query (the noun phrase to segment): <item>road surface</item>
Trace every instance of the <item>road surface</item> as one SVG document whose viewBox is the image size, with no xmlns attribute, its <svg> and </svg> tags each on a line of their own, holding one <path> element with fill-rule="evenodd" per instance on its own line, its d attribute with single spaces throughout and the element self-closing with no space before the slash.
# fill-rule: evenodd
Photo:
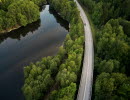
<svg viewBox="0 0 130 100">
<path fill-rule="evenodd" d="M 94 54 L 93 41 L 92 34 L 89 22 L 86 15 L 84 11 L 80 5 L 77 1 L 78 0 L 75 0 L 75 1 L 80 12 L 80 15 L 84 24 L 85 38 L 85 45 L 84 56 L 83 65 L 81 77 L 80 84 L 77 97 L 77 100 L 91 100 L 92 87 L 93 75 L 93 68 L 94 58 Z"/>
</svg>

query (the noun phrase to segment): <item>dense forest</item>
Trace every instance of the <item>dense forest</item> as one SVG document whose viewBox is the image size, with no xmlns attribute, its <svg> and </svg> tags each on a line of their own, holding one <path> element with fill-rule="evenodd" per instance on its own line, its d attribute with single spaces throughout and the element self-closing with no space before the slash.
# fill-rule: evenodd
<svg viewBox="0 0 130 100">
<path fill-rule="evenodd" d="M 84 33 L 83 24 L 81 19 L 79 15 L 79 12 L 75 3 L 73 2 L 75 1 L 67 0 L 57 0 L 50 0 L 47 2 L 49 2 L 53 10 L 54 9 L 55 9 L 61 17 L 68 21 L 70 24 L 69 34 L 67 35 L 63 45 L 64 46 L 60 47 L 58 54 L 55 56 L 50 56 L 43 58 L 35 63 L 33 63 L 28 66 L 24 67 L 24 74 L 25 80 L 24 85 L 22 89 L 26 100 L 38 100 L 42 98 L 46 97 L 47 94 L 49 94 L 46 99 L 53 100 L 74 100 L 76 93 L 77 88 L 78 90 L 78 82 L 80 79 L 80 72 L 82 64 L 83 53 L 84 39 Z"/>
<path fill-rule="evenodd" d="M 44 0 L 0 0 L 0 33 L 6 32 L 12 30 L 21 26 L 25 26 L 30 23 L 34 22 L 38 20 L 40 15 L 39 6 L 41 6 L 41 5 L 46 3 L 46 1 Z"/>
<path fill-rule="evenodd" d="M 96 40 L 95 49 L 94 76 L 93 93 L 92 100 L 130 100 L 130 40 L 130 0 L 79 0 L 86 8 L 90 15 L 93 23 L 95 27 L 95 33 Z M 69 33 L 66 37 L 63 46 L 59 48 L 59 51 L 56 56 L 50 56 L 42 58 L 41 60 L 24 67 L 24 79 L 25 77 L 24 85 L 22 88 L 22 90 L 26 100 L 38 100 L 44 98 L 47 94 L 47 99 L 52 100 L 74 100 L 76 97 L 76 92 L 78 88 L 78 82 L 80 78 L 84 48 L 84 33 L 83 24 L 81 19 L 79 15 L 79 12 L 75 3 L 71 0 L 55 0 L 48 0 L 48 1 L 52 8 L 56 10 L 59 15 L 70 23 Z M 43 4 L 47 4 L 45 0 L 0 0 L 0 33 L 12 30 L 21 26 L 25 26 L 30 23 L 37 21 L 39 19 L 40 13 L 39 9 Z"/>
<path fill-rule="evenodd" d="M 96 35 L 95 53 L 94 80 L 93 91 L 93 95 L 92 99 L 95 100 L 130 100 L 130 0 L 79 0 L 86 8 L 90 15 L 93 23 L 95 26 L 95 30 L 96 30 L 94 34 Z"/>
</svg>

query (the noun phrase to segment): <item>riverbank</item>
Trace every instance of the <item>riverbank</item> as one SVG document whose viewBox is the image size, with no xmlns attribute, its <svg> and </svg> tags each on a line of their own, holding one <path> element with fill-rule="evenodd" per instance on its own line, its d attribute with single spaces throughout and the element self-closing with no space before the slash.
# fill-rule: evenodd
<svg viewBox="0 0 130 100">
<path fill-rule="evenodd" d="M 3 33 L 8 33 L 21 27 L 23 27 L 18 25 L 12 28 L 0 31 L 0 35 L 5 34 Z"/>
<path fill-rule="evenodd" d="M 13 30 L 18 29 L 19 27 L 28 25 L 30 23 L 34 22 L 38 20 L 40 15 L 39 6 L 37 5 L 33 2 L 31 1 L 22 0 L 18 1 L 14 2 L 15 1 L 9 2 L 5 2 L 3 1 L 2 5 L 1 3 L 0 12 L 0 34 L 10 32 Z"/>
<path fill-rule="evenodd" d="M 56 13 L 49 9 L 49 5 L 46 5 L 45 7 L 44 5 L 40 13 L 40 20 L 39 20 L 24 27 L 20 27 L 20 28 L 10 32 L 1 36 L 0 37 L 0 91 L 1 89 L 0 94 L 1 100 L 24 100 L 23 94 L 21 88 L 23 86 L 24 78 L 23 71 L 23 67 L 28 65 L 32 62 L 34 63 L 37 61 L 41 60 L 42 57 L 51 56 L 55 56 L 59 50 L 59 47 L 62 46 L 63 42 L 65 38 L 68 33 L 68 23 L 56 14 Z"/>
<path fill-rule="evenodd" d="M 84 42 L 84 30 L 82 20 L 81 20 L 79 12 L 76 5 L 73 1 L 65 0 L 67 1 L 61 2 L 60 0 L 56 0 L 58 1 L 56 3 L 55 0 L 49 0 L 49 2 L 61 16 L 62 18 L 66 20 L 70 23 L 70 28 L 69 33 L 65 38 L 63 47 L 60 47 L 60 49 L 56 56 L 52 56 L 46 57 L 37 62 L 30 65 L 24 68 L 25 81 L 22 89 L 25 97 L 27 99 L 29 98 L 38 100 L 39 99 L 44 98 L 44 97 L 55 83 L 58 83 L 58 87 L 57 87 L 49 94 L 48 99 L 53 100 L 64 99 L 69 100 L 71 99 L 72 100 L 75 98 L 77 89 L 78 89 L 78 78 L 80 75 L 81 74 L 80 71 L 82 67 L 82 60 L 83 54 L 84 48 L 83 50 Z M 60 2 L 62 3 L 57 3 Z M 65 8 L 67 7 L 68 9 Z"/>
</svg>

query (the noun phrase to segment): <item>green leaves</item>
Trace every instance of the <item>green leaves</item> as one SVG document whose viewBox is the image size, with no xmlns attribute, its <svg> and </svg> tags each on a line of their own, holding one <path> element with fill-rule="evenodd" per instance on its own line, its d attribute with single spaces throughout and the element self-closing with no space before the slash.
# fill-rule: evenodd
<svg viewBox="0 0 130 100">
<path fill-rule="evenodd" d="M 115 59 L 120 61 L 124 59 L 124 56 L 126 56 L 128 52 L 129 48 L 128 43 L 126 41 L 126 35 L 124 33 L 122 28 L 119 24 L 118 20 L 113 20 L 113 19 L 109 21 L 104 27 L 102 31 L 102 34 L 97 44 L 98 45 L 97 48 L 97 53 L 99 56 L 100 57 L 104 59 Z"/>
<path fill-rule="evenodd" d="M 103 14 L 102 6 L 103 4 L 104 3 L 100 2 L 98 3 L 94 6 L 94 10 L 92 11 L 94 11 L 92 15 L 92 19 L 94 22 L 94 24 L 99 25 L 101 24 L 101 20 L 103 20 L 101 18 Z"/>
<path fill-rule="evenodd" d="M 109 61 L 104 60 L 99 63 L 101 64 L 99 64 L 97 69 L 98 73 L 106 72 L 106 73 L 119 72 L 120 65 L 119 61 L 113 60 L 107 60 Z"/>
<path fill-rule="evenodd" d="M 121 99 L 126 100 L 128 99 L 130 95 L 129 94 L 126 96 L 127 93 L 130 92 L 130 86 L 127 84 L 129 84 L 129 80 L 128 82 L 129 78 L 124 74 L 118 73 L 107 74 L 109 73 L 102 73 L 97 77 L 95 85 L 95 100 L 115 100 L 119 99 L 120 100 L 119 98 L 123 98 Z M 123 88 L 125 88 L 127 87 L 126 91 L 125 92 Z M 122 91 L 120 90 L 123 89 Z"/>
<path fill-rule="evenodd" d="M 36 5 L 41 6 L 44 4 L 46 4 L 46 0 L 31 0 L 29 1 L 33 1 Z"/>
<path fill-rule="evenodd" d="M 75 83 L 71 83 L 70 85 L 66 87 L 61 89 L 58 91 L 55 90 L 51 93 L 50 100 L 74 100 L 74 96 L 76 91 L 76 84 Z"/>
<path fill-rule="evenodd" d="M 129 68 L 130 62 L 129 64 L 130 52 L 130 45 L 129 47 L 130 41 L 129 36 L 130 22 L 129 24 L 130 16 L 130 9 L 128 12 L 130 1 L 130 0 L 81 0 L 82 4 L 86 6 L 87 10 L 89 10 L 92 19 L 94 24 L 99 28 L 95 34 L 96 34 L 96 42 L 97 42 L 95 52 L 96 57 L 95 58 L 95 72 L 96 80 L 95 85 L 94 100 L 129 100 L 130 96 L 130 86 L 128 85 L 130 82 L 129 77 L 126 77 L 126 75 L 121 73 L 125 73 L 129 76 L 130 70 L 129 72 L 130 66 Z"/>
<path fill-rule="evenodd" d="M 66 87 L 67 86 L 72 82 L 76 82 L 77 78 L 76 74 L 74 72 L 70 72 L 66 69 L 64 69 L 60 71 L 59 72 L 56 78 L 56 81 L 59 82 L 61 87 Z"/>
<path fill-rule="evenodd" d="M 27 86 L 24 91 L 25 99 L 28 100 L 32 100 L 33 91 L 32 90 L 30 86 Z"/>
<path fill-rule="evenodd" d="M 126 74 L 120 74 L 123 73 L 124 73 L 127 68 L 129 62 L 128 58 L 128 54 L 130 49 L 130 47 L 128 44 L 126 35 L 124 33 L 123 28 L 120 24 L 118 19 L 111 19 L 105 24 L 100 33 L 97 45 L 97 57 L 95 63 L 96 63 L 95 66 L 96 72 L 98 72 L 99 76 L 98 75 L 96 80 L 95 87 L 95 100 L 118 100 L 116 99 L 123 100 L 128 100 L 129 96 L 124 95 L 130 90 L 128 88 L 125 92 L 123 89 L 126 85 L 129 88 L 127 84 L 130 82 L 126 76 L 124 75 Z M 114 72 L 120 72 L 122 73 L 112 73 Z M 121 88 L 122 90 L 122 91 L 120 90 Z M 107 73 L 104 73 L 105 72 Z"/>
<path fill-rule="evenodd" d="M 25 81 L 23 89 L 24 95 L 27 97 L 25 98 L 30 98 L 30 95 L 32 95 L 32 100 L 39 100 L 50 88 L 53 84 L 55 82 L 54 86 L 57 85 L 54 89 L 58 89 L 59 90 L 55 90 L 51 93 L 50 98 L 52 100 L 73 100 L 75 95 L 76 89 L 76 84 L 78 75 L 79 75 L 81 64 L 83 52 L 84 34 L 83 25 L 81 20 L 79 16 L 79 12 L 76 7 L 76 5 L 73 1 L 63 0 L 62 2 L 59 0 L 49 0 L 49 1 L 60 14 L 62 17 L 71 23 L 71 25 L 70 36 L 69 34 L 67 35 L 63 46 L 59 48 L 59 51 L 56 56 L 54 56 L 42 58 L 42 60 L 24 68 Z M 28 92 L 31 94 L 27 94 L 27 90 L 33 91 L 33 95 L 32 92 Z M 23 20 L 25 19 L 20 15 L 19 15 L 22 21 Z M 30 12 L 28 16 L 30 17 Z"/>
<path fill-rule="evenodd" d="M 24 87 L 23 85 L 23 91 L 24 95 L 27 100 L 37 100 L 44 94 L 41 92 L 46 92 L 53 83 L 53 80 L 51 76 L 51 71 L 48 69 L 42 70 L 41 68 L 34 65 L 32 65 L 31 70 L 30 70 L 29 66 L 24 68 L 27 69 L 24 71 L 26 71 L 25 73 L 29 74 L 27 78 L 26 76 Z"/>
<path fill-rule="evenodd" d="M 20 0 L 15 2 L 14 1 L 10 2 L 7 8 L 7 11 L 0 10 L 0 18 L 1 22 L 0 24 L 0 28 L 1 32 L 3 30 L 8 30 L 15 27 L 22 26 L 26 26 L 26 25 L 35 21 L 39 19 L 40 14 L 39 11 L 39 7 L 32 2 L 33 1 L 24 0 Z"/>
<path fill-rule="evenodd" d="M 50 56 L 42 58 L 41 61 L 39 61 L 34 64 L 33 63 L 28 66 L 24 67 L 24 73 L 25 81 L 24 85 L 22 89 L 25 97 L 26 99 L 27 100 L 39 100 L 44 94 L 45 93 L 47 92 L 54 83 L 54 75 L 55 77 L 58 71 L 58 67 L 61 63 L 61 62 L 64 57 L 65 53 L 66 53 L 64 48 L 62 46 L 59 51 L 57 56 L 51 57 Z"/>
</svg>

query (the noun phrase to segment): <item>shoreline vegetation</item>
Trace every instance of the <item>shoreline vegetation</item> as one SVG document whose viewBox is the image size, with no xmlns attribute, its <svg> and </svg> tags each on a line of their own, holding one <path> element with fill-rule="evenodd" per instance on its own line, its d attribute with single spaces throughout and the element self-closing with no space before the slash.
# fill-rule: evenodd
<svg viewBox="0 0 130 100">
<path fill-rule="evenodd" d="M 129 68 L 130 62 L 130 33 L 130 11 L 129 7 L 130 3 L 130 0 L 108 0 L 110 1 L 102 0 L 79 0 L 80 2 L 88 13 L 86 14 L 89 14 L 91 19 L 89 20 L 93 23 L 92 27 L 94 28 L 95 42 L 95 52 L 94 73 L 94 78 L 92 96 L 92 100 L 129 100 L 130 98 L 130 66 Z"/>
<path fill-rule="evenodd" d="M 63 19 L 67 20 L 70 24 L 70 30 L 65 39 L 64 42 L 63 46 L 60 47 L 59 51 L 56 56 L 51 56 L 45 57 L 35 63 L 33 63 L 28 66 L 24 67 L 24 75 L 25 79 L 23 88 L 22 88 L 24 96 L 26 100 L 38 100 L 45 97 L 46 99 L 51 100 L 74 100 L 76 97 L 76 93 L 77 91 L 80 78 L 82 63 L 83 56 L 84 38 L 84 30 L 82 20 L 81 20 L 79 12 L 76 5 L 74 1 L 68 0 L 63 0 L 62 2 L 59 0 L 48 0 L 49 4 L 58 12 Z M 49 91 L 49 96 L 48 94 Z"/>
<path fill-rule="evenodd" d="M 0 31 L 0 35 L 6 33 L 10 32 L 19 28 L 23 26 L 16 25 L 18 26 L 16 26 L 12 28 Z"/>
<path fill-rule="evenodd" d="M 0 34 L 2 34 L 12 31 L 28 24 L 32 23 L 36 21 L 40 18 L 40 12 L 39 7 L 42 6 L 42 5 L 48 3 L 44 0 L 18 0 L 20 1 L 14 0 L 1 0 L 0 3 Z"/>
</svg>

